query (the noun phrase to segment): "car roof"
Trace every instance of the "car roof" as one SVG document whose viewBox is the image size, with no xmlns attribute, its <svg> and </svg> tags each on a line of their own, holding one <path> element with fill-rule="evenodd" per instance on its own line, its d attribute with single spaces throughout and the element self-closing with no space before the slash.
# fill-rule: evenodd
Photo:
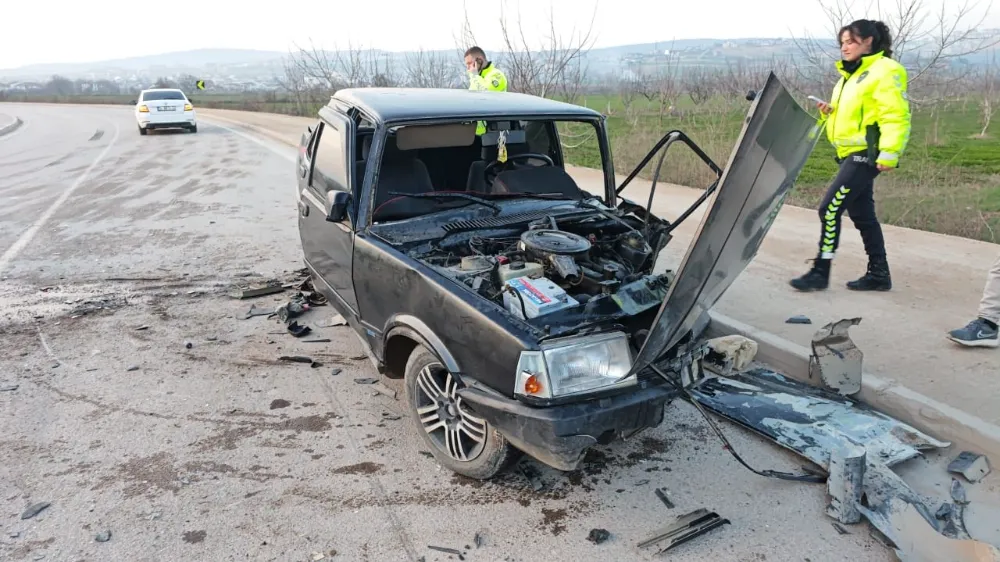
<svg viewBox="0 0 1000 562">
<path fill-rule="evenodd" d="M 602 117 L 599 112 L 582 106 L 521 93 L 507 92 L 474 91 L 465 89 L 423 88 L 349 88 L 336 91 L 331 100 L 337 100 L 362 109 L 383 122 L 468 118 L 536 117 L 555 116 L 593 119 Z"/>
<path fill-rule="evenodd" d="M 178 88 L 148 88 L 150 89 L 145 89 L 141 92 L 145 92 L 166 91 L 179 92 L 183 93 L 183 90 L 182 90 Z"/>
</svg>

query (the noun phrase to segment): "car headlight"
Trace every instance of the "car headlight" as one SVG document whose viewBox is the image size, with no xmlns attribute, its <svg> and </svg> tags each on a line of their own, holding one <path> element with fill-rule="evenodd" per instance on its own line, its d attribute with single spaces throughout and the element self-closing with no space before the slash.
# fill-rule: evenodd
<svg viewBox="0 0 1000 562">
<path fill-rule="evenodd" d="M 558 398 L 635 384 L 635 375 L 624 379 L 633 365 L 627 335 L 621 331 L 586 336 L 565 338 L 544 343 L 539 351 L 523 351 L 518 360 L 515 393 L 524 396 L 546 399 Z"/>
</svg>

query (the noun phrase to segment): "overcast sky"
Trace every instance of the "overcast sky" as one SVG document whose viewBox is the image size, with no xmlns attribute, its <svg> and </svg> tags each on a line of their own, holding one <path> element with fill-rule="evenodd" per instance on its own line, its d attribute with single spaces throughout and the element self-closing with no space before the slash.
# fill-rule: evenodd
<svg viewBox="0 0 1000 562">
<path fill-rule="evenodd" d="M 346 46 L 347 42 L 390 50 L 455 48 L 454 36 L 462 24 L 463 0 L 296 0 L 281 2 L 219 0 L 143 2 L 120 0 L 99 0 L 53 4 L 45 2 L 5 0 L 0 11 L 0 68 L 11 68 L 35 63 L 95 61 L 202 48 L 245 48 L 286 52 L 296 44 L 314 43 L 325 47 Z M 507 0 L 509 18 L 515 18 L 518 5 L 528 41 L 538 45 L 545 39 L 550 4 L 560 33 L 567 37 L 574 27 L 586 29 L 596 5 L 597 15 L 594 25 L 596 47 L 691 38 L 787 37 L 830 33 L 817 0 L 697 0 L 693 1 L 637 0 Z M 488 50 L 502 47 L 499 20 L 501 0 L 469 0 L 469 16 L 478 41 Z M 1000 8 L 994 9 L 983 27 L 1000 27 Z M 943 0 L 921 0 L 930 10 L 939 9 Z M 858 13 L 855 17 L 871 17 L 875 13 Z M 854 0 L 853 5 L 864 6 L 864 0 Z M 897 0 L 890 0 L 882 4 L 895 5 Z"/>
</svg>

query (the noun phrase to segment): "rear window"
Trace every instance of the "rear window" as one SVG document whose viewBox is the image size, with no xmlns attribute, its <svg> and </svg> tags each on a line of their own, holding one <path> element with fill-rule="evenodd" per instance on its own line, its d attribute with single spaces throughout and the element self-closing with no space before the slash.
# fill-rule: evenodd
<svg viewBox="0 0 1000 562">
<path fill-rule="evenodd" d="M 143 94 L 143 101 L 173 100 L 184 100 L 185 98 L 181 91 L 151 91 Z"/>
</svg>

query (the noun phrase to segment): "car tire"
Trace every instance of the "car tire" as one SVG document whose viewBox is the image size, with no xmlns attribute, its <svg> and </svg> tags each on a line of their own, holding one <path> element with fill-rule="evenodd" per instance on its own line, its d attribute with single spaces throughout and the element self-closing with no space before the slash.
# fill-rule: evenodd
<svg viewBox="0 0 1000 562">
<path fill-rule="evenodd" d="M 499 431 L 484 420 L 475 416 L 453 391 L 462 385 L 447 370 L 437 356 L 419 344 L 408 358 L 404 376 L 406 399 L 416 429 L 439 463 L 455 473 L 478 480 L 487 480 L 501 472 L 519 455 L 519 451 L 509 443 Z M 436 409 L 432 409 L 434 405 L 431 394 L 438 396 Z M 432 379 L 436 386 L 429 385 Z"/>
<path fill-rule="evenodd" d="M 198 127 L 197 129 L 197 125 L 196 125 L 189 127 L 189 132 L 192 133 L 197 133 Z"/>
<path fill-rule="evenodd" d="M 147 135 L 148 131 L 148 130 L 140 126 L 138 127 L 140 135 Z"/>
</svg>

